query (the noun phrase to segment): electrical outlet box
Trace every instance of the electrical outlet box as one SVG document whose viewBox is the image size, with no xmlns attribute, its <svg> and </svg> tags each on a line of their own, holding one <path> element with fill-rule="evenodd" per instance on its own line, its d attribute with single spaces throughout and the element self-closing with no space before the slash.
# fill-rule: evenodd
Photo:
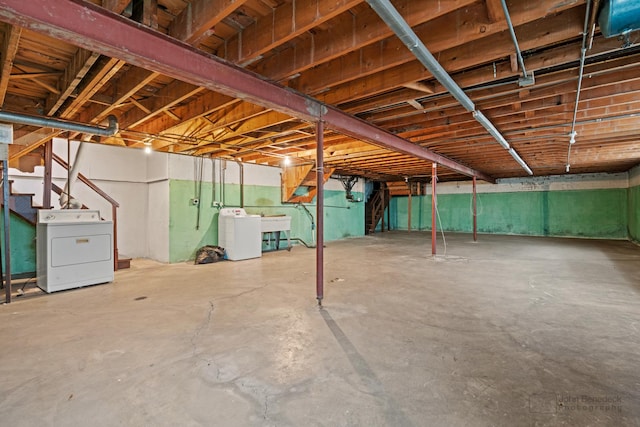
<svg viewBox="0 0 640 427">
<path fill-rule="evenodd" d="M 194 206 L 198 206 L 199 204 L 199 199 L 195 198 L 191 198 L 193 199 L 190 199 L 190 204 Z"/>
</svg>

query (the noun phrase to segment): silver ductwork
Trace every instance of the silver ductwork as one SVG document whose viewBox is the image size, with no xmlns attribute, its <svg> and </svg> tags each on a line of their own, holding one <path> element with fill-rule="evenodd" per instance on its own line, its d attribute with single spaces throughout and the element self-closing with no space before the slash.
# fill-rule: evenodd
<svg viewBox="0 0 640 427">
<path fill-rule="evenodd" d="M 112 136 L 116 134 L 119 130 L 118 125 L 117 118 L 111 114 L 108 118 L 108 128 L 93 126 L 46 117 L 35 116 L 4 111 L 0 111 L 0 121 L 35 126 L 48 127 L 52 128 L 78 132 L 91 135 Z"/>
<path fill-rule="evenodd" d="M 534 175 L 532 170 L 509 144 L 503 136 L 491 122 L 481 111 L 477 110 L 473 102 L 458 85 L 430 52 L 409 25 L 395 8 L 389 0 L 366 0 L 371 7 L 389 27 L 393 30 L 396 35 L 429 71 L 467 111 L 472 112 L 474 117 L 496 140 L 518 163 L 530 175 Z M 523 60 L 521 65 L 524 72 L 524 65 Z M 513 35 L 515 41 L 515 33 Z"/>
</svg>

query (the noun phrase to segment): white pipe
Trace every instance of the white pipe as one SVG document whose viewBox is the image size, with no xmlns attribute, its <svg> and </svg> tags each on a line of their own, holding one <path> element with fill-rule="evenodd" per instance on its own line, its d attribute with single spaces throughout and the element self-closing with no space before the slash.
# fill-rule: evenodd
<svg viewBox="0 0 640 427">
<path fill-rule="evenodd" d="M 72 196 L 73 192 L 73 185 L 74 185 L 79 173 L 79 166 L 81 157 L 83 150 L 84 143 L 80 143 L 76 152 L 73 164 L 71 167 L 71 159 L 68 159 L 69 170 L 68 179 L 65 184 L 63 193 L 61 195 L 59 201 L 62 209 L 66 209 L 70 208 L 77 209 L 83 205 Z"/>
</svg>

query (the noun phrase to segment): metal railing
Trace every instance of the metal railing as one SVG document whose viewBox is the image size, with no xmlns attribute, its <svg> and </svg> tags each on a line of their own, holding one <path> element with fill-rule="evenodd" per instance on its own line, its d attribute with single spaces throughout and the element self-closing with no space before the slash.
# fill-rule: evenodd
<svg viewBox="0 0 640 427">
<path fill-rule="evenodd" d="M 113 231 L 114 251 L 114 270 L 118 271 L 118 255 L 117 232 L 117 208 L 119 207 L 119 203 L 82 174 L 78 174 L 78 179 L 92 190 L 111 204 L 112 208 Z M 66 161 L 54 153 L 52 153 L 52 159 L 64 168 L 68 170 L 69 166 Z M 65 191 L 58 186 L 52 185 L 52 189 L 58 194 L 61 194 Z M 84 204 L 83 208 L 87 208 Z"/>
</svg>

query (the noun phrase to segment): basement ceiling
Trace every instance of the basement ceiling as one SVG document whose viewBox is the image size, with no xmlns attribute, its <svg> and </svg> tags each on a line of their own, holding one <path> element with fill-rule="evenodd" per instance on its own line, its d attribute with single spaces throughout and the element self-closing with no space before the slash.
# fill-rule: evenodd
<svg viewBox="0 0 640 427">
<path fill-rule="evenodd" d="M 562 0 L 506 1 L 527 72 L 535 75 L 535 84 L 522 87 L 518 80 L 523 76 L 500 0 L 393 0 L 395 7 L 440 63 L 537 175 L 565 174 L 569 163 L 571 173 L 620 172 L 640 164 L 640 47 L 637 32 L 604 39 L 597 24 L 598 1 L 587 2 Z M 121 13 L 126 19 L 189 44 L 194 48 L 233 63 L 270 81 L 310 96 L 492 178 L 528 176 L 525 171 L 493 137 L 442 87 L 364 0 L 110 0 L 50 0 L 51 9 L 69 2 L 99 14 Z M 0 98 L 2 110 L 105 126 L 107 115 L 116 115 L 121 130 L 113 137 L 91 137 L 94 142 L 138 148 L 150 143 L 155 150 L 278 166 L 288 157 L 296 164 L 315 161 L 315 123 L 255 104 L 131 64 L 100 49 L 92 51 L 67 43 L 25 16 L 23 26 L 0 23 L 2 43 Z M 324 138 L 325 167 L 336 168 L 336 173 L 381 180 L 418 179 L 431 175 L 431 162 L 364 142 L 327 128 Z M 83 136 L 48 128 L 16 125 L 10 155 L 13 165 L 56 135 L 79 138 Z M 584 73 L 575 122 L 575 144 L 569 144 L 576 103 L 584 23 L 588 28 Z M 0 21 L 11 22 L 12 6 L 21 1 L 0 0 Z M 466 179 L 464 175 L 443 167 L 438 172 L 441 180 Z M 64 17 L 79 26 L 86 25 L 81 14 Z"/>
</svg>

